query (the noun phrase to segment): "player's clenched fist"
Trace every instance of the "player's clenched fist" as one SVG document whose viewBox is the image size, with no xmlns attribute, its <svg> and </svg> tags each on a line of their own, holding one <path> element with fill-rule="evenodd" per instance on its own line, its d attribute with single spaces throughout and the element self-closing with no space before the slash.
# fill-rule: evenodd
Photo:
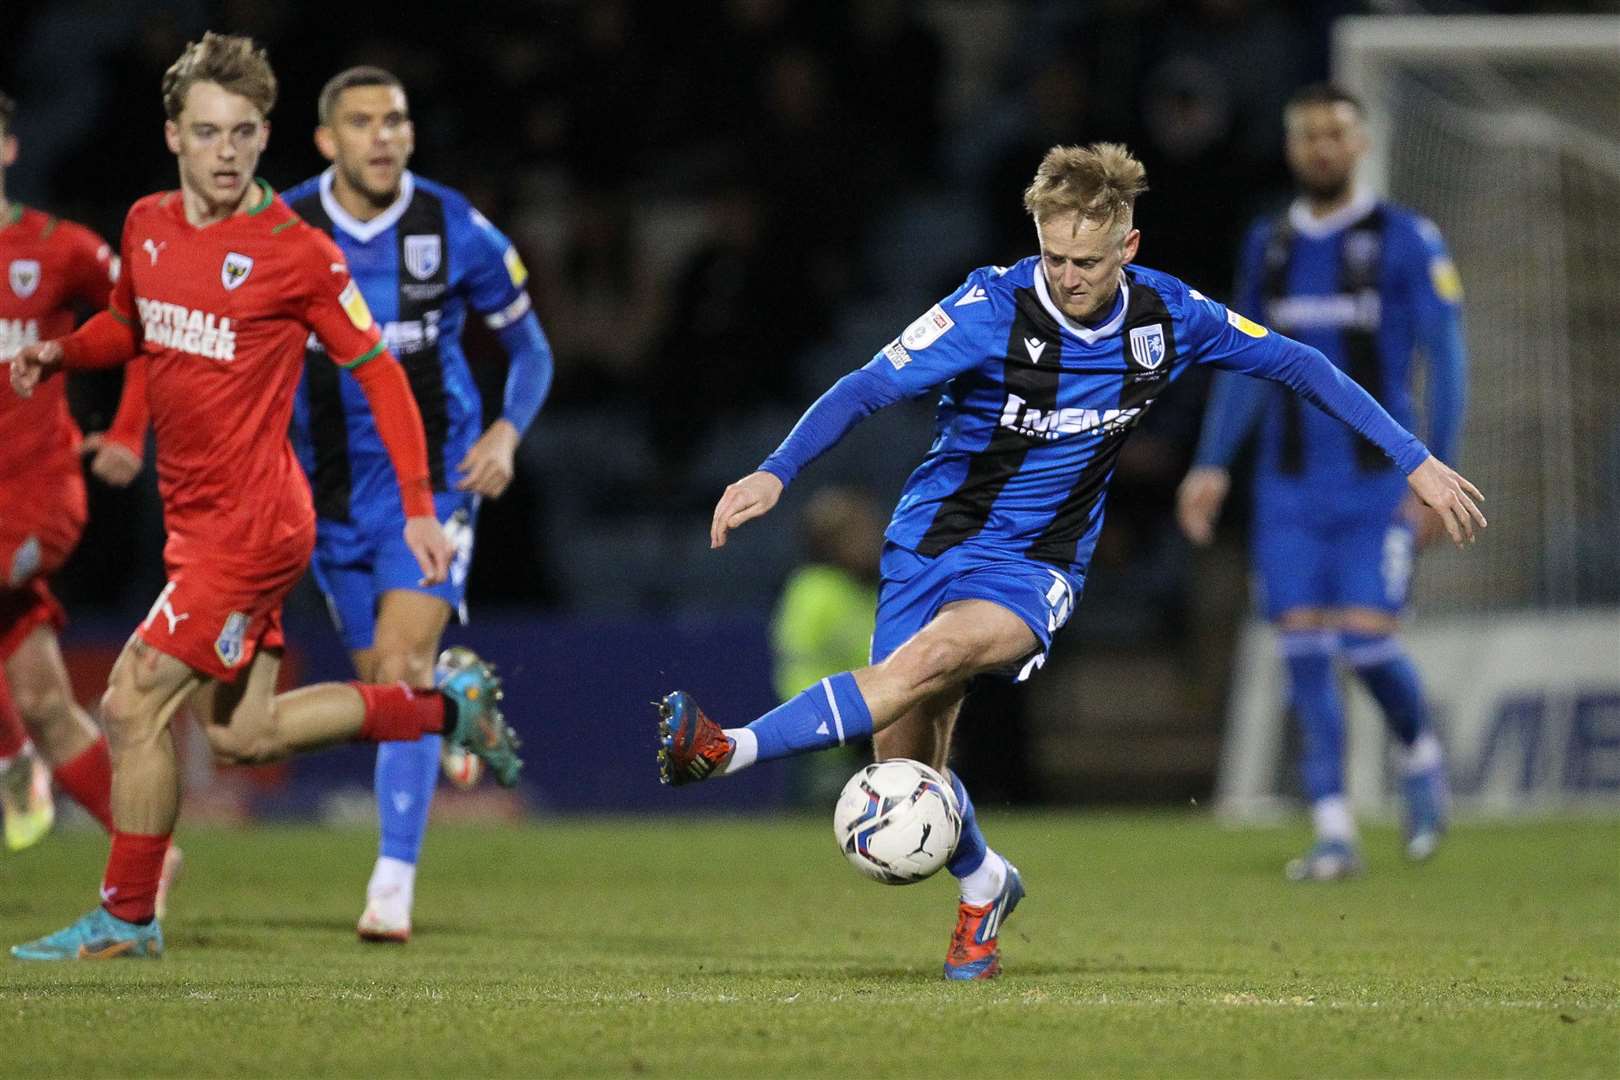
<svg viewBox="0 0 1620 1080">
<path fill-rule="evenodd" d="M 783 482 L 770 472 L 757 471 L 728 486 L 717 504 L 711 525 L 711 549 L 723 547 L 729 530 L 770 511 L 776 504 L 783 490 Z"/>
<path fill-rule="evenodd" d="M 13 390 L 20 397 L 29 398 L 42 378 L 61 363 L 62 347 L 56 340 L 28 344 L 11 357 L 10 379 Z"/>
<path fill-rule="evenodd" d="M 447 579 L 454 552 L 454 548 L 437 519 L 431 516 L 415 516 L 407 519 L 404 531 L 404 538 L 408 548 L 415 557 L 423 573 L 420 584 L 425 586 L 440 584 Z"/>
</svg>

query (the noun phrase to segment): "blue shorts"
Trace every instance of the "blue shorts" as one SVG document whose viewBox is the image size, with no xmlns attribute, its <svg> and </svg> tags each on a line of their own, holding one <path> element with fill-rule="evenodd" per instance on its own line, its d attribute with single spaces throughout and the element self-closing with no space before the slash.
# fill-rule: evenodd
<svg viewBox="0 0 1620 1080">
<path fill-rule="evenodd" d="M 871 653 L 871 663 L 879 663 L 930 622 L 947 603 L 970 599 L 988 600 L 1018 615 L 1035 634 L 1039 647 L 1029 656 L 999 673 L 1020 683 L 1043 665 L 1053 637 L 1069 618 L 1084 585 L 1083 579 L 1061 571 L 1052 565 L 1009 554 L 1002 554 L 971 545 L 957 545 L 933 559 L 891 542 L 885 542 L 881 562 L 881 581 Z"/>
<path fill-rule="evenodd" d="M 455 551 L 447 581 L 437 586 L 421 586 L 421 569 L 403 539 L 404 519 L 397 502 L 383 513 L 368 518 L 357 512 L 350 523 L 319 519 L 311 569 L 345 647 L 352 651 L 373 646 L 377 608 L 383 594 L 396 590 L 414 591 L 445 600 L 462 623 L 466 623 L 465 590 L 472 552 L 479 498 L 466 492 L 435 493 L 436 512 Z"/>
<path fill-rule="evenodd" d="M 1406 606 L 1414 564 L 1413 530 L 1398 508 L 1359 518 L 1320 519 L 1300 514 L 1272 515 L 1257 513 L 1252 531 L 1251 549 L 1262 611 L 1271 622 L 1292 610 L 1303 608 L 1366 608 L 1398 615 Z"/>
</svg>

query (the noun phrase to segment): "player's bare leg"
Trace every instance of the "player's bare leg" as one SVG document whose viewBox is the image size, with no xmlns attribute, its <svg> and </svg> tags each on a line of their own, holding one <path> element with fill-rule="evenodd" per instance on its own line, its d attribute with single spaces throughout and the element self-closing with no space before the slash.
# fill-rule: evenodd
<svg viewBox="0 0 1620 1080">
<path fill-rule="evenodd" d="M 1443 750 L 1431 722 L 1419 673 L 1399 640 L 1400 619 L 1384 609 L 1352 607 L 1336 613 L 1344 659 L 1380 706 L 1387 728 L 1400 744 L 1399 763 L 1404 809 L 1404 850 L 1408 858 L 1419 861 L 1432 856 L 1445 832 L 1449 815 L 1449 794 Z"/>
<path fill-rule="evenodd" d="M 660 772 L 667 782 L 682 783 L 745 767 L 753 762 L 825 748 L 871 733 L 879 759 L 903 754 L 945 770 L 952 730 L 968 680 L 977 674 L 1005 669 L 1028 659 L 1041 645 L 1022 617 L 988 600 L 965 600 L 948 604 L 925 626 L 879 664 L 828 678 L 744 729 L 722 729 L 699 709 L 688 693 L 677 691 L 665 697 L 660 709 Z M 969 797 L 957 777 L 948 773 L 963 813 L 963 833 L 948 865 L 961 882 L 963 894 L 944 972 L 952 980 L 989 979 L 1000 973 L 998 931 L 1024 894 L 1018 870 L 986 846 Z"/>
<path fill-rule="evenodd" d="M 443 753 L 466 754 L 435 736 L 425 736 L 418 741 L 380 744 L 374 778 L 380 830 L 379 854 L 367 885 L 366 903 L 356 929 L 361 940 L 402 944 L 410 939 L 415 873 Z M 372 647 L 351 653 L 355 668 L 365 682 L 398 683 L 425 690 L 434 686 L 437 648 L 452 611 L 449 603 L 438 597 L 411 590 L 388 590 L 379 600 Z"/>
<path fill-rule="evenodd" d="M 191 699 L 216 755 L 232 764 L 262 764 L 344 742 L 414 740 L 427 733 L 444 734 L 486 760 L 504 786 L 514 785 L 522 765 L 515 753 L 516 742 L 499 711 L 499 681 L 485 668 L 464 673 L 432 691 L 416 691 L 408 687 L 352 683 L 325 683 L 302 687 L 279 695 L 274 692 L 280 665 L 280 650 L 257 650 L 247 670 L 232 684 L 209 682 L 198 686 Z"/>
<path fill-rule="evenodd" d="M 163 953 L 163 938 L 155 916 L 156 895 L 179 804 L 179 774 L 170 731 L 171 717 L 203 679 L 189 666 L 154 649 L 133 635 L 115 662 L 101 706 L 113 769 L 111 801 L 114 826 L 111 849 L 101 890 L 102 904 L 62 931 L 11 949 L 16 958 L 37 960 L 100 959 L 117 957 L 156 958 Z"/>
<path fill-rule="evenodd" d="M 679 785 L 776 757 L 841 744 L 845 739 L 880 732 L 926 701 L 948 692 L 959 692 L 975 674 L 1003 669 L 1028 657 L 1038 646 L 1035 636 L 1019 616 L 996 603 L 976 599 L 950 603 L 883 662 L 824 680 L 777 710 L 803 711 L 805 718 L 819 721 L 780 746 L 758 747 L 751 728 L 725 730 L 707 717 L 685 691 L 674 691 L 660 704 L 660 771 L 663 782 Z M 736 732 L 748 732 L 735 747 Z M 840 703 L 852 713 L 846 719 Z"/>
<path fill-rule="evenodd" d="M 49 627 L 39 626 L 26 636 L 6 663 L 6 674 L 12 688 L 13 699 L 35 745 L 53 770 L 72 760 L 95 744 L 102 736 L 88 712 L 77 703 L 55 633 Z"/>
<path fill-rule="evenodd" d="M 4 668 L 0 668 L 0 812 L 4 819 L 4 846 L 11 851 L 22 850 L 40 841 L 47 835 L 55 820 L 55 809 L 51 794 L 48 770 L 29 740 L 28 733 L 14 703 Z"/>
<path fill-rule="evenodd" d="M 110 800 L 111 762 L 107 740 L 88 712 L 77 703 L 55 631 L 48 626 L 38 626 L 26 636 L 6 662 L 6 674 L 12 686 L 15 702 L 33 741 L 60 785 L 110 832 L 112 828 Z"/>
</svg>

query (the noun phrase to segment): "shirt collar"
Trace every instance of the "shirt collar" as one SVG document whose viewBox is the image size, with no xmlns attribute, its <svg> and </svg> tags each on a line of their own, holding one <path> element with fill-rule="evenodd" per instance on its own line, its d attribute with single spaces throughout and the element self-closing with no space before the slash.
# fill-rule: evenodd
<svg viewBox="0 0 1620 1080">
<path fill-rule="evenodd" d="M 1307 201 L 1303 198 L 1296 199 L 1289 207 L 1288 214 L 1290 224 L 1299 234 L 1315 239 L 1326 237 L 1340 231 L 1364 217 L 1376 204 L 1376 198 L 1371 190 L 1358 185 L 1354 191 L 1349 203 L 1324 217 L 1316 217 L 1311 212 Z"/>
<path fill-rule="evenodd" d="M 410 203 L 414 193 L 414 176 L 409 170 L 403 172 L 398 196 L 381 214 L 371 220 L 362 222 L 343 209 L 333 193 L 335 166 L 331 166 L 319 176 L 319 190 L 322 206 L 336 227 L 363 243 L 368 242 L 396 225 Z"/>
<path fill-rule="evenodd" d="M 1064 314 L 1051 298 L 1044 269 L 1037 260 L 1034 270 L 1034 282 L 1038 300 L 1059 325 L 1088 345 L 1118 332 L 1123 323 L 1128 304 L 1128 281 L 1121 270 L 1119 292 L 1116 300 L 1117 310 L 1109 320 L 1094 329 L 1087 327 Z"/>
</svg>

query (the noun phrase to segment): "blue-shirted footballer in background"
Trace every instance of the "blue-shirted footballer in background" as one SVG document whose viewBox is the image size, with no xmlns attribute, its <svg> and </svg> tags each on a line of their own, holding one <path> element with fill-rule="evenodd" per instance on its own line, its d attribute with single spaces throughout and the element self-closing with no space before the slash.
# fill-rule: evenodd
<svg viewBox="0 0 1620 1080">
<path fill-rule="evenodd" d="M 361 678 L 429 687 L 458 667 L 481 662 L 466 649 L 447 650 L 435 672 L 435 653 L 452 611 L 465 619 L 464 596 L 479 500 L 501 496 L 513 477 L 515 450 L 547 395 L 552 376 L 551 352 L 524 290 L 526 270 L 509 241 L 458 193 L 406 171 L 415 140 L 403 86 L 385 70 L 359 66 L 329 80 L 320 97 L 316 144 L 333 167 L 283 195 L 296 212 L 330 233 L 348 258 L 350 271 L 408 377 L 425 425 L 437 513 L 457 551 L 448 581 L 426 587 L 399 540 L 401 505 L 389 481 L 388 462 L 357 384 L 324 357 L 312 354 L 299 392 L 291 433 L 313 490 L 318 522 L 313 571 Z M 357 932 L 368 941 L 406 941 L 410 936 L 415 870 L 439 768 L 441 739 L 429 737 L 392 745 L 378 754 L 375 779 L 382 840 Z M 484 431 L 482 403 L 459 340 L 468 314 L 480 315 L 496 332 L 511 361 L 500 416 Z M 496 779 L 507 787 L 517 782 L 517 762 Z"/>
<path fill-rule="evenodd" d="M 1328 880 L 1354 875 L 1361 870 L 1354 823 L 1343 791 L 1343 712 L 1334 661 L 1341 654 L 1375 698 L 1401 747 L 1407 856 L 1421 860 L 1433 852 L 1445 827 L 1447 798 L 1441 746 L 1430 725 L 1418 673 L 1396 637 L 1412 571 L 1414 550 L 1437 538 L 1442 523 L 1408 492 L 1404 477 L 1365 439 L 1263 382 L 1222 373 L 1213 386 L 1196 460 L 1178 495 L 1178 518 L 1193 541 L 1206 544 L 1229 487 L 1228 466 L 1258 420 L 1260 436 L 1255 484 L 1252 559 L 1266 617 L 1276 625 L 1290 680 L 1290 703 L 1302 733 L 1302 782 L 1311 807 L 1316 842 L 1286 870 L 1296 880 Z M 1256 222 L 1243 249 L 1236 304 L 1263 315 L 1268 325 L 1320 350 L 1408 427 L 1415 427 L 1412 393 L 1415 350 L 1425 355 L 1428 445 L 1437 457 L 1454 461 L 1465 401 L 1458 276 L 1434 224 L 1355 185 L 1355 169 L 1367 146 L 1359 102 L 1338 88 L 1318 85 L 1297 93 L 1285 111 L 1288 159 L 1301 193 L 1285 214 Z"/>
<path fill-rule="evenodd" d="M 1145 188 L 1144 169 L 1122 146 L 1056 147 L 1047 154 L 1023 200 L 1035 221 L 1041 253 L 1009 268 L 984 267 L 818 400 L 760 469 L 727 487 L 714 512 L 710 545 L 722 547 L 730 530 L 769 511 L 796 474 L 867 414 L 941 385 L 934 444 L 905 487 L 887 531 L 871 666 L 825 679 L 746 727 L 721 730 L 684 690 L 667 694 L 659 713 L 661 778 L 675 785 L 872 735 L 878 758 L 910 757 L 945 771 L 951 731 L 969 679 L 989 672 L 1024 679 L 1040 666 L 1054 634 L 1070 616 L 1102 524 L 1104 497 L 1121 445 L 1146 408 L 1193 362 L 1279 380 L 1372 440 L 1395 462 L 1424 502 L 1437 507 L 1458 544 L 1484 525 L 1473 486 L 1442 463 L 1317 351 L 1273 333 L 1161 272 L 1131 267 L 1140 239 L 1132 224 L 1134 200 Z M 949 773 L 963 812 L 963 832 L 948 867 L 960 882 L 961 902 L 944 969 L 950 979 L 988 979 L 999 972 L 998 930 L 1024 894 L 1017 868 L 987 847 L 960 779 Z"/>
</svg>

